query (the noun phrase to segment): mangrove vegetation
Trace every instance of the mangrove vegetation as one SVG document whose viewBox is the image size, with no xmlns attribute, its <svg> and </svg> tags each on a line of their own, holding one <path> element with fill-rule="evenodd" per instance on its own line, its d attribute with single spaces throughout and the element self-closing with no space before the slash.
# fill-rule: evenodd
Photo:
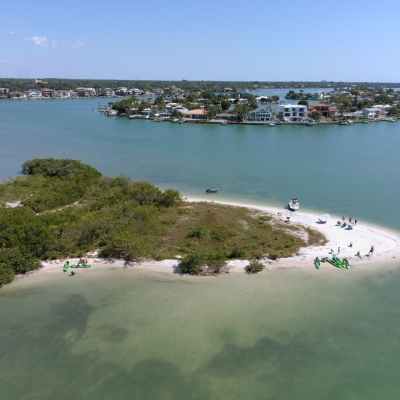
<svg viewBox="0 0 400 400">
<path fill-rule="evenodd" d="M 101 257 L 123 259 L 127 262 L 149 259 L 181 258 L 180 272 L 194 274 L 220 272 L 228 259 L 259 259 L 263 257 L 274 259 L 295 254 L 301 246 L 323 242 L 324 238 L 316 231 L 308 232 L 300 227 L 280 225 L 270 217 L 247 209 L 206 203 L 185 203 L 176 190 L 162 190 L 147 182 L 133 181 L 124 177 L 107 178 L 94 168 L 75 160 L 36 159 L 23 163 L 22 175 L 0 184 L 0 286 L 11 281 L 16 274 L 22 274 L 40 267 L 40 261 L 82 256 L 96 250 Z"/>
</svg>

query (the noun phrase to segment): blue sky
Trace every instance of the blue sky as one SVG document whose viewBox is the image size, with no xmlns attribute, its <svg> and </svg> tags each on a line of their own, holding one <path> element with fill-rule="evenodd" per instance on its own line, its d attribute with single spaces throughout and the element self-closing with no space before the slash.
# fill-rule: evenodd
<svg viewBox="0 0 400 400">
<path fill-rule="evenodd" d="M 247 1 L 207 0 L 197 1 L 121 0 L 117 1 L 69 0 L 0 0 L 0 77 L 60 77 L 83 78 L 146 79 L 276 80 L 309 80 L 400 81 L 400 31 L 399 27 L 400 5 L 399 0 L 337 0 Z"/>
</svg>

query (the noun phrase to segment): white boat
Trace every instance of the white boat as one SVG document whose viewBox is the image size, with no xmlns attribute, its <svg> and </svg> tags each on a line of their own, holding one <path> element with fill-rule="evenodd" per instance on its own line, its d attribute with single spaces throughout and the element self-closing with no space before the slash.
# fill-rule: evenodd
<svg viewBox="0 0 400 400">
<path fill-rule="evenodd" d="M 318 224 L 326 224 L 329 219 L 330 219 L 330 215 L 329 214 L 325 214 L 325 215 L 320 216 L 317 221 Z"/>
<path fill-rule="evenodd" d="M 118 115 L 118 111 L 113 109 L 109 109 L 106 111 L 105 112 L 106 115 L 111 117 L 112 116 L 116 116 Z"/>
<path fill-rule="evenodd" d="M 288 205 L 288 209 L 292 211 L 296 211 L 300 209 L 300 203 L 298 199 L 297 198 L 293 198 L 289 201 Z"/>
</svg>

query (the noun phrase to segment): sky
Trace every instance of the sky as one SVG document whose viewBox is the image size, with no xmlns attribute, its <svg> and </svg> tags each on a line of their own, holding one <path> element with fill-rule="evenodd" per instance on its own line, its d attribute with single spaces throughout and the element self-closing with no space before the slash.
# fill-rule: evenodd
<svg viewBox="0 0 400 400">
<path fill-rule="evenodd" d="M 315 81 L 323 80 L 400 82 L 400 31 L 399 27 L 400 5 L 399 0 L 324 0 L 259 1 L 211 0 L 194 1 L 126 0 L 113 1 L 95 0 L 0 0 L 0 77 L 23 77 L 32 78 L 49 77 L 115 79 L 210 80 Z"/>
</svg>

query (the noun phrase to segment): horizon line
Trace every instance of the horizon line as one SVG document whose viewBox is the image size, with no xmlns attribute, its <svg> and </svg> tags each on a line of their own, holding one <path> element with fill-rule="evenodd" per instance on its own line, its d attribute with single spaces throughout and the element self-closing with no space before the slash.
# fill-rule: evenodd
<svg viewBox="0 0 400 400">
<path fill-rule="evenodd" d="M 0 80 L 66 80 L 105 81 L 121 81 L 144 82 L 201 82 L 220 83 L 225 82 L 229 83 L 274 84 L 288 83 L 303 84 L 321 83 L 322 84 L 381 84 L 400 85 L 400 81 L 370 81 L 324 80 L 270 80 L 272 81 L 264 80 L 226 80 L 204 79 L 139 79 L 117 78 L 92 78 L 82 77 L 78 78 L 62 77 L 8 77 L 10 76 L 4 77 L 0 76 Z"/>
</svg>

